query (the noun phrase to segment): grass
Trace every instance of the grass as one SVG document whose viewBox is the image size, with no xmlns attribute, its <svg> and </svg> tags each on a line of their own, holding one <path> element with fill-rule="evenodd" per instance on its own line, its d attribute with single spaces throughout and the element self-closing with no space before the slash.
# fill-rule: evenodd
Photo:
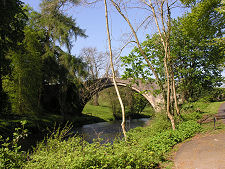
<svg viewBox="0 0 225 169">
<path fill-rule="evenodd" d="M 206 108 L 204 109 L 203 110 L 203 111 L 208 113 L 211 114 L 216 114 L 217 113 L 220 106 L 223 102 L 211 102 L 213 103 L 208 103 Z"/>
<path fill-rule="evenodd" d="M 88 115 L 97 117 L 103 119 L 105 121 L 111 121 L 115 120 L 113 114 L 111 107 L 110 107 L 104 103 L 104 104 L 99 103 L 101 104 L 98 106 L 91 105 L 89 102 L 85 107 L 82 113 L 85 115 Z M 151 106 L 146 106 L 144 110 L 140 113 L 140 117 L 149 117 L 153 116 L 154 112 L 154 111 Z"/>
<path fill-rule="evenodd" d="M 155 113 L 152 107 L 148 105 L 147 105 L 141 113 L 141 114 L 152 117 L 153 115 L 154 117 L 154 113 Z"/>
<path fill-rule="evenodd" d="M 192 113 L 197 110 L 199 110 L 193 114 L 194 116 L 189 116 L 189 120 L 182 123 L 177 126 L 177 130 L 173 131 L 170 128 L 170 123 L 165 113 L 157 113 L 148 127 L 144 128 L 139 127 L 128 132 L 128 141 L 126 144 L 123 140 L 112 144 L 102 145 L 97 142 L 93 144 L 89 144 L 78 138 L 68 138 L 68 140 L 64 140 L 57 136 L 50 138 L 44 142 L 39 144 L 29 156 L 30 160 L 25 163 L 27 168 L 52 168 L 53 166 L 56 168 L 65 168 L 69 166 L 74 166 L 72 168 L 114 168 L 149 168 L 159 167 L 168 168 L 173 168 L 173 159 L 168 155 L 173 153 L 177 150 L 171 150 L 176 144 L 194 136 L 196 132 L 200 132 L 200 134 L 208 132 L 217 133 L 225 130 L 225 125 L 219 120 L 216 126 L 216 130 L 213 130 L 213 122 L 202 124 L 201 125 L 196 122 L 199 116 L 195 116 L 197 113 L 202 114 L 215 114 L 217 110 L 222 102 L 212 103 L 201 103 L 199 102 L 186 105 L 186 111 Z M 89 118 L 94 118 L 94 115 L 99 116 L 97 118 L 104 120 L 109 120 L 112 115 L 109 107 L 105 106 L 93 106 L 89 104 L 84 108 L 85 115 L 80 119 L 80 122 L 86 118 L 86 123 Z M 150 107 L 146 107 L 146 109 L 142 112 L 147 113 L 151 110 Z M 88 111 L 93 111 L 92 114 L 88 114 Z M 46 119 L 47 122 L 50 119 Z M 53 116 L 52 118 L 57 118 Z"/>
<path fill-rule="evenodd" d="M 89 102 L 85 107 L 82 113 L 86 115 L 90 115 L 93 116 L 98 117 L 106 121 L 113 121 L 114 119 L 113 112 L 112 114 L 112 109 L 110 107 L 106 106 L 101 106 L 103 105 L 97 106 L 91 105 Z"/>
<path fill-rule="evenodd" d="M 214 115 L 218 113 L 218 110 L 222 103 L 224 103 L 224 101 L 220 102 L 208 102 L 210 103 L 202 102 L 196 102 L 187 104 L 183 106 L 183 113 L 187 113 L 191 114 L 193 112 L 197 112 L 202 116 L 198 116 L 203 118 L 209 115 L 209 120 L 204 123 L 201 124 L 202 129 L 201 133 L 205 133 L 212 132 L 212 133 L 219 130 L 225 130 L 225 124 L 220 120 L 216 122 L 216 130 L 214 130 L 214 123 L 213 119 Z"/>
<path fill-rule="evenodd" d="M 185 111 L 200 111 L 205 113 L 206 114 L 215 114 L 217 113 L 220 106 L 223 102 L 196 102 L 192 103 L 189 103 L 182 106 L 182 109 Z"/>
</svg>

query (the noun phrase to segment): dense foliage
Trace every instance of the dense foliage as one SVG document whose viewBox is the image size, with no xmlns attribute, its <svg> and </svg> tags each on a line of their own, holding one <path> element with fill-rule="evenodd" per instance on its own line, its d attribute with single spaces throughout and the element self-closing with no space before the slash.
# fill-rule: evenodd
<svg viewBox="0 0 225 169">
<path fill-rule="evenodd" d="M 153 168 L 157 166 L 159 162 L 164 160 L 166 152 L 172 148 L 176 144 L 194 135 L 195 133 L 200 131 L 200 125 L 193 121 L 188 121 L 180 124 L 177 130 L 173 131 L 170 128 L 168 131 L 169 124 L 166 118 L 162 117 L 160 122 L 157 118 L 157 122 L 153 123 L 153 126 L 144 128 L 138 128 L 128 133 L 128 142 L 120 141 L 116 141 L 112 144 L 101 144 L 97 139 L 95 143 L 90 144 L 78 137 L 72 137 L 64 140 L 65 131 L 57 132 L 44 142 L 39 144 L 37 148 L 30 156 L 29 159 L 25 165 L 25 168 L 99 168 Z"/>
<path fill-rule="evenodd" d="M 133 118 L 138 117 L 138 116 L 143 110 L 146 106 L 148 104 L 149 104 L 148 100 L 140 93 L 135 92 L 135 91 L 128 87 L 120 87 L 120 93 L 123 100 L 124 105 L 125 109 L 125 113 L 126 117 L 130 117 Z M 110 106 L 112 110 L 114 118 L 117 119 L 121 119 L 121 110 L 117 96 L 115 91 L 114 88 L 110 88 L 106 89 L 102 92 L 100 94 L 104 95 L 105 99 L 108 100 Z"/>
<path fill-rule="evenodd" d="M 11 49 L 14 50 L 18 48 L 18 43 L 22 41 L 24 37 L 24 35 L 23 31 L 27 18 L 27 17 L 22 9 L 23 6 L 21 1 L 17 0 L 10 0 L 6 1 L 1 1 L 0 4 L 0 14 L 1 18 L 0 23 L 0 73 L 0 113 L 5 112 L 7 111 L 8 107 L 7 95 L 2 86 L 2 78 L 3 76 L 8 74 L 10 70 L 9 67 L 9 62 L 10 62 L 6 57 L 7 52 Z"/>
<path fill-rule="evenodd" d="M 217 8 L 221 6 L 221 0 L 205 0 L 191 5 L 191 12 L 176 20 L 173 20 L 171 29 L 170 40 L 170 44 L 171 56 L 170 65 L 173 70 L 174 76 L 180 97 L 185 101 L 196 100 L 210 90 L 221 85 L 223 81 L 222 72 L 225 58 L 224 47 L 224 26 L 225 19 L 224 14 L 217 11 Z M 151 36 L 147 35 L 147 40 L 142 43 L 144 51 L 149 60 L 155 68 L 160 79 L 161 83 L 165 83 L 164 57 L 163 48 L 161 44 L 160 37 L 158 34 Z M 139 49 L 135 47 L 129 56 L 122 57 L 122 61 L 126 67 L 124 77 L 141 78 L 151 80 L 152 74 L 151 70 L 148 67 Z M 195 1 L 185 1 L 187 4 Z"/>
<path fill-rule="evenodd" d="M 69 53 L 72 47 L 72 37 L 86 37 L 85 31 L 79 28 L 73 18 L 68 16 L 60 10 L 63 5 L 61 2 L 51 1 L 43 1 L 41 8 L 41 13 L 36 12 L 26 6 L 21 2 L 16 0 L 11 1 L 1 1 L 1 16 L 3 16 L 1 27 L 1 44 L 0 86 L 1 108 L 0 115 L 5 117 L 11 114 L 28 115 L 39 115 L 42 113 L 59 113 L 63 115 L 74 112 L 80 113 L 80 106 L 75 102 L 79 102 L 79 90 L 82 81 L 87 76 L 86 65 L 81 59 L 74 56 Z M 68 52 L 63 51 L 60 47 L 67 46 Z M 54 2 L 55 8 L 48 8 L 53 6 L 50 4 Z M 52 96 L 53 89 L 55 91 Z"/>
<path fill-rule="evenodd" d="M 223 14 L 217 12 L 216 9 L 217 7 L 221 6 L 221 1 L 215 0 L 210 1 L 203 1 L 196 5 L 192 8 L 192 12 L 177 20 L 173 22 L 172 35 L 171 39 L 172 43 L 172 52 L 174 56 L 175 64 L 174 66 L 176 77 L 179 83 L 178 86 L 184 100 L 192 99 L 193 100 L 197 100 L 199 96 L 204 95 L 205 93 L 222 84 L 223 80 L 221 73 L 222 73 L 225 56 L 224 49 L 224 37 L 223 39 L 224 32 L 225 18 Z"/>
<path fill-rule="evenodd" d="M 21 146 L 17 145 L 20 140 L 25 138 L 28 134 L 28 130 L 24 128 L 24 126 L 26 123 L 26 121 L 21 121 L 21 127 L 15 128 L 15 130 L 13 134 L 13 138 L 11 140 L 9 137 L 5 139 L 0 135 L 0 144 L 1 142 L 0 151 L 0 168 L 21 168 L 21 166 L 25 163 L 26 159 L 26 153 L 22 151 L 20 151 L 21 147 Z"/>
</svg>

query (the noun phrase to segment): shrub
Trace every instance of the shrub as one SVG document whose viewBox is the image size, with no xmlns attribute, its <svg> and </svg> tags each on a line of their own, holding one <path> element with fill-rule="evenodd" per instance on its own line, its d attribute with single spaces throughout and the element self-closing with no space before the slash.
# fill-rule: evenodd
<svg viewBox="0 0 225 169">
<path fill-rule="evenodd" d="M 189 113 L 187 112 L 182 114 L 182 119 L 185 121 L 193 120 L 197 120 L 202 118 L 202 114 L 199 112 L 194 111 L 194 112 Z"/>
<path fill-rule="evenodd" d="M 168 129 L 167 125 L 159 125 L 165 122 L 167 124 L 167 119 L 160 115 L 155 118 L 158 120 L 154 121 L 151 127 L 132 129 L 128 134 L 127 142 L 122 140 L 116 141 L 112 144 L 100 144 L 101 140 L 97 140 L 91 144 L 88 143 L 79 137 L 69 137 L 66 141 L 64 138 L 69 129 L 58 130 L 43 142 L 39 144 L 32 154 L 29 154 L 30 160 L 25 163 L 25 168 L 74 168 L 80 169 L 82 168 L 86 169 L 95 168 L 132 168 L 156 168 L 159 162 L 164 160 L 164 155 L 176 144 L 192 136 L 201 129 L 200 128 L 199 124 L 194 121 L 189 121 L 181 123 L 175 131 Z M 161 122 L 157 121 L 161 119 Z"/>
<path fill-rule="evenodd" d="M 25 161 L 26 157 L 26 156 L 25 152 L 21 151 L 20 152 L 21 146 L 18 146 L 18 141 L 23 138 L 27 136 L 27 132 L 29 132 L 25 129 L 24 128 L 25 123 L 26 125 L 26 121 L 22 121 L 21 124 L 22 124 L 22 128 L 16 128 L 14 134 L 13 132 L 13 136 L 12 141 L 9 137 L 5 139 L 4 140 L 2 136 L 0 136 L 0 143 L 1 141 L 0 150 L 0 168 L 8 168 L 6 169 L 13 168 L 21 168 L 21 167 Z"/>
<path fill-rule="evenodd" d="M 214 102 L 223 101 L 225 98 L 225 88 L 213 88 L 212 90 L 203 92 L 202 96 L 200 97 L 199 101 L 204 102 Z"/>
</svg>

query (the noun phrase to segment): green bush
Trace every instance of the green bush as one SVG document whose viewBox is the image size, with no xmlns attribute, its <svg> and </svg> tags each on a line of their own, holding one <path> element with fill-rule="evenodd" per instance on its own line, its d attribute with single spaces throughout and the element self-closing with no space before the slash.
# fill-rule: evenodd
<svg viewBox="0 0 225 169">
<path fill-rule="evenodd" d="M 128 132 L 128 137 L 127 142 L 123 141 L 116 141 L 112 144 L 100 144 L 101 140 L 98 140 L 91 144 L 90 144 L 78 137 L 69 137 L 66 141 L 64 137 L 69 130 L 58 130 L 50 137 L 43 142 L 39 144 L 32 154 L 28 155 L 30 160 L 26 162 L 24 168 L 64 168 L 90 169 L 91 168 L 129 168 L 155 168 L 160 162 L 164 160 L 165 154 L 176 144 L 194 135 L 195 133 L 200 131 L 200 125 L 194 121 L 188 121 L 180 124 L 176 130 L 167 129 L 167 126 L 160 126 L 158 122 L 153 122 L 152 127 L 141 128 L 137 128 Z M 160 118 L 166 121 L 163 116 L 156 118 Z"/>
<path fill-rule="evenodd" d="M 189 113 L 187 112 L 182 114 L 182 119 L 185 121 L 193 120 L 197 120 L 202 118 L 202 114 L 199 112 L 194 111 L 194 112 Z"/>
<path fill-rule="evenodd" d="M 0 168 L 8 168 L 6 169 L 13 168 L 21 168 L 24 163 L 26 159 L 26 155 L 25 152 L 21 151 L 20 152 L 21 146 L 18 145 L 18 141 L 23 138 L 27 136 L 27 132 L 29 132 L 25 129 L 24 128 L 25 123 L 26 125 L 26 121 L 22 121 L 21 124 L 22 124 L 22 128 L 16 128 L 14 134 L 13 132 L 13 137 L 11 140 L 9 137 L 5 139 L 4 140 L 2 136 L 0 136 Z"/>
<path fill-rule="evenodd" d="M 120 91 L 121 97 L 122 98 L 125 109 L 125 113 L 126 117 L 130 117 L 134 118 L 142 112 L 148 103 L 147 99 L 145 98 L 141 94 L 134 91 L 128 87 L 120 87 Z M 112 109 L 113 115 L 115 118 L 116 119 L 121 119 L 121 110 L 120 103 L 119 103 L 117 95 L 114 88 L 108 88 L 110 89 L 106 89 L 105 92 L 107 94 L 107 98 L 110 98 L 109 102 Z"/>
<path fill-rule="evenodd" d="M 216 102 L 225 100 L 225 88 L 213 88 L 212 90 L 203 92 L 203 93 L 199 100 L 201 102 L 207 102 L 205 103 L 212 102 Z"/>
</svg>

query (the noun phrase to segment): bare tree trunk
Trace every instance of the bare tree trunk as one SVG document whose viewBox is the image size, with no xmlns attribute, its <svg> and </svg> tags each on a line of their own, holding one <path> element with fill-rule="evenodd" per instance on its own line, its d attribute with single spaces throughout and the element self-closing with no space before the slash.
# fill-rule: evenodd
<svg viewBox="0 0 225 169">
<path fill-rule="evenodd" d="M 168 31 L 166 31 L 166 30 L 163 5 L 164 5 L 165 1 L 161 1 L 160 8 L 160 15 L 162 27 L 162 32 L 160 29 L 159 22 L 156 13 L 155 8 L 153 5 L 151 0 L 149 0 L 149 3 L 148 3 L 144 1 L 145 4 L 149 6 L 152 10 L 154 19 L 161 39 L 162 44 L 164 48 L 165 55 L 164 62 L 165 73 L 167 82 L 167 102 L 166 107 L 168 118 L 170 119 L 173 131 L 174 129 L 175 131 L 175 124 L 173 115 L 171 114 L 170 107 L 171 104 L 170 99 L 171 95 L 170 90 L 170 73 L 168 67 L 171 65 L 168 65 L 168 61 L 170 61 L 170 48 L 169 44 L 170 32 L 171 25 L 170 14 L 170 10 L 168 5 L 168 1 L 166 1 L 167 7 L 167 11 L 168 13 L 167 18 L 168 16 L 168 21 L 166 24 L 168 28 Z"/>
<path fill-rule="evenodd" d="M 167 50 L 165 50 L 165 54 L 164 63 L 165 71 L 167 79 L 167 109 L 166 107 L 168 118 L 170 119 L 173 131 L 174 129 L 175 131 L 175 124 L 174 119 L 170 111 L 170 104 L 171 106 L 170 101 L 170 95 L 171 97 L 170 90 L 170 79 L 168 67 L 167 58 Z"/>
<path fill-rule="evenodd" d="M 113 0 L 111 0 L 111 1 L 116 9 L 119 13 L 124 19 L 128 24 L 131 30 L 133 35 L 134 35 L 136 44 L 137 44 L 138 48 L 140 51 L 142 55 L 147 63 L 149 67 L 153 73 L 156 79 L 156 81 L 158 84 L 161 90 L 163 91 L 163 86 L 160 80 L 158 75 L 155 70 L 153 66 L 148 59 L 148 58 L 145 53 L 143 49 L 142 48 L 140 43 L 136 32 L 130 21 L 122 12 L 118 4 Z"/>
<path fill-rule="evenodd" d="M 122 124 L 121 122 L 122 129 L 124 136 L 126 142 L 127 139 L 125 127 L 125 111 L 122 99 L 121 98 L 115 78 L 115 73 L 114 69 L 112 56 L 111 41 L 109 30 L 108 17 L 108 13 L 107 4 L 106 0 L 104 0 L 105 8 L 106 25 L 107 30 L 108 42 L 109 47 L 110 57 L 111 68 L 113 76 L 113 80 L 114 86 L 118 97 L 118 101 L 119 100 L 122 112 Z"/>
<path fill-rule="evenodd" d="M 177 115 L 180 116 L 180 111 L 178 105 L 177 97 L 175 84 L 174 75 L 173 73 L 172 75 L 172 85 L 174 98 L 176 111 Z"/>
<path fill-rule="evenodd" d="M 159 6 L 159 11 L 160 16 L 157 16 L 157 12 L 155 9 L 155 5 L 153 5 L 151 0 L 149 0 L 149 4 L 145 1 L 142 1 L 151 8 L 153 13 L 153 17 L 155 21 L 164 50 L 165 54 L 164 63 L 167 92 L 167 94 L 166 95 L 166 90 L 162 84 L 157 73 L 154 68 L 151 64 L 141 46 L 136 33 L 128 17 L 127 18 L 121 10 L 121 9 L 118 2 L 117 4 L 114 0 L 110 0 L 119 13 L 125 20 L 128 24 L 131 29 L 140 52 L 144 58 L 147 63 L 149 67 L 152 71 L 158 83 L 160 88 L 163 92 L 164 100 L 166 104 L 165 103 L 165 108 L 167 112 L 168 118 L 170 119 L 173 130 L 175 130 L 175 124 L 173 115 L 171 113 L 171 108 L 170 110 L 171 103 L 170 99 L 173 93 L 169 91 L 173 88 L 172 87 L 170 72 L 170 66 L 168 62 L 170 61 L 170 56 L 169 43 L 171 22 L 170 17 L 170 9 L 168 4 L 168 0 L 157 1 Z M 166 1 L 167 9 L 167 13 L 168 20 L 167 22 L 164 13 L 164 5 Z M 160 25 L 159 19 L 161 19 L 161 23 Z M 161 24 L 162 29 L 161 31 L 160 26 Z M 167 31 L 166 29 L 166 25 L 168 29 Z"/>
<path fill-rule="evenodd" d="M 96 94 L 93 98 L 93 105 L 98 106 L 99 106 L 99 101 L 98 103 L 99 95 L 97 92 Z"/>
</svg>

